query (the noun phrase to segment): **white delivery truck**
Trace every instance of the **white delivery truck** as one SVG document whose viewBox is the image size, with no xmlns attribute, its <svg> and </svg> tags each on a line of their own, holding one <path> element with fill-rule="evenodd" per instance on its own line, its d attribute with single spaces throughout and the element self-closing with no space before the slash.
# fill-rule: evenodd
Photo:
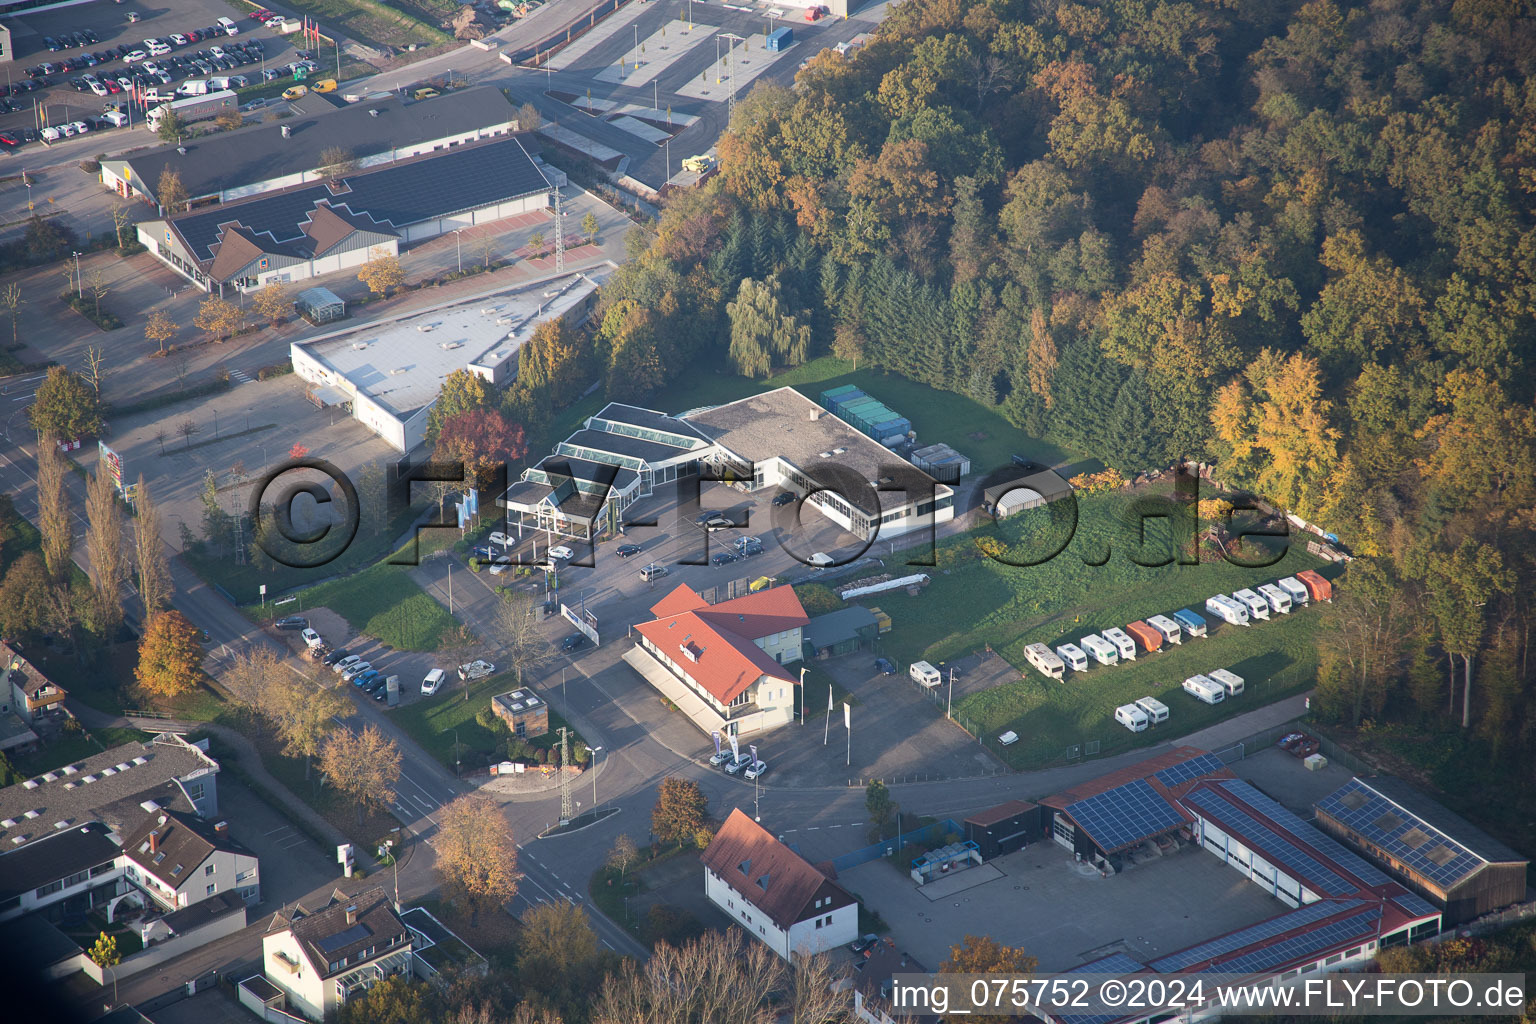
<svg viewBox="0 0 1536 1024">
<path fill-rule="evenodd" d="M 1088 660 L 1084 651 L 1076 645 L 1069 642 L 1056 646 L 1056 653 L 1073 671 L 1078 672 L 1086 671 L 1088 667 Z"/>
<path fill-rule="evenodd" d="M 1310 596 L 1305 586 L 1295 577 L 1286 577 L 1278 580 L 1276 585 L 1291 599 L 1293 609 L 1308 604 Z"/>
<path fill-rule="evenodd" d="M 1116 627 L 1111 627 L 1103 630 L 1103 635 L 1118 651 L 1123 660 L 1136 660 L 1136 646 L 1134 641 L 1128 634 Z"/>
<path fill-rule="evenodd" d="M 1232 598 L 1244 606 L 1252 619 L 1267 620 L 1270 612 L 1268 603 L 1252 590 L 1247 588 L 1233 592 Z"/>
<path fill-rule="evenodd" d="M 226 90 L 202 96 L 190 97 L 152 108 L 146 114 L 146 123 L 151 131 L 158 131 L 160 122 L 168 112 L 173 113 L 184 124 L 215 117 L 222 112 L 238 110 L 235 94 Z"/>
<path fill-rule="evenodd" d="M 208 81 L 200 79 L 190 79 L 181 83 L 176 90 L 177 95 L 185 97 L 206 95 L 209 91 Z"/>
<path fill-rule="evenodd" d="M 1153 615 L 1146 619 L 1147 624 L 1160 633 L 1166 642 L 1172 644 L 1181 644 L 1182 636 L 1179 624 L 1169 617 L 1162 615 Z"/>
<path fill-rule="evenodd" d="M 922 686 L 931 688 L 939 685 L 942 678 L 938 670 L 927 661 L 919 661 L 911 664 L 909 668 L 909 674 L 911 678 Z"/>
<path fill-rule="evenodd" d="M 1273 584 L 1262 584 L 1257 589 L 1259 594 L 1268 604 L 1273 611 L 1280 614 L 1288 614 L 1292 608 L 1292 603 L 1288 595 L 1277 586 Z"/>
<path fill-rule="evenodd" d="M 1097 660 L 1102 665 L 1111 666 L 1117 664 L 1119 660 L 1118 652 L 1115 647 L 1098 634 L 1090 634 L 1083 637 L 1080 642 L 1080 646 Z"/>
<path fill-rule="evenodd" d="M 1136 700 L 1135 705 L 1145 712 L 1151 725 L 1161 724 L 1169 719 L 1169 709 L 1163 702 L 1151 696 L 1147 696 Z"/>
<path fill-rule="evenodd" d="M 1034 643 L 1026 646 L 1025 651 L 1026 658 L 1039 672 L 1053 679 L 1062 679 L 1065 672 L 1065 662 L 1045 644 L 1039 643 Z"/>
<path fill-rule="evenodd" d="M 1243 678 L 1226 669 L 1214 669 L 1206 673 L 1209 679 L 1221 686 L 1229 697 L 1242 694 L 1244 690 L 1244 682 Z"/>
<path fill-rule="evenodd" d="M 1149 723 L 1149 718 L 1145 711 L 1133 703 L 1120 706 L 1114 711 L 1114 719 L 1132 732 L 1141 732 L 1147 730 Z"/>
<path fill-rule="evenodd" d="M 1225 595 L 1219 594 L 1206 599 L 1206 610 L 1231 625 L 1248 625 L 1248 612 L 1244 606 Z"/>
<path fill-rule="evenodd" d="M 1182 685 L 1184 690 L 1203 702 L 1212 705 L 1222 702 L 1225 698 L 1225 691 L 1222 686 L 1204 675 L 1196 675 L 1186 679 Z"/>
</svg>

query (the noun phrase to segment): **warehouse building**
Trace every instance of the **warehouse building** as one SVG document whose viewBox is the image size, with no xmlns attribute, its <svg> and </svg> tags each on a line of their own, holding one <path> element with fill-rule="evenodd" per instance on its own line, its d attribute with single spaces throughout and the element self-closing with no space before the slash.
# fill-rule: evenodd
<svg viewBox="0 0 1536 1024">
<path fill-rule="evenodd" d="M 271 191 L 323 180 L 321 165 L 326 150 L 339 149 L 350 153 L 358 171 L 518 131 L 515 109 L 499 89 L 487 86 L 455 91 L 421 102 L 406 102 L 395 96 L 323 109 L 312 114 L 256 123 L 236 130 L 199 135 L 174 146 L 163 146 L 101 161 L 101 178 L 106 188 L 125 198 L 140 197 L 152 205 L 160 205 L 156 190 L 165 171 L 175 171 L 193 209 L 209 203 L 230 202 Z"/>
<path fill-rule="evenodd" d="M 1040 507 L 1069 496 L 1073 493 L 1069 483 L 1052 470 L 1045 469 L 1018 473 L 986 487 L 982 490 L 982 508 L 990 514 L 1001 519 L 1025 510 Z"/>
<path fill-rule="evenodd" d="M 370 260 L 398 254 L 402 246 L 463 228 L 545 209 L 553 186 L 515 136 L 475 142 L 361 171 L 334 181 L 295 185 L 238 202 L 220 204 L 171 217 L 144 221 L 137 226 L 138 239 L 167 266 L 205 290 L 223 292 L 226 287 L 248 292 L 274 282 L 289 283 L 359 267 Z"/>
<path fill-rule="evenodd" d="M 1395 777 L 1355 778 L 1314 806 L 1320 826 L 1366 855 L 1445 912 L 1446 925 L 1456 925 L 1525 900 L 1528 859 Z"/>
</svg>

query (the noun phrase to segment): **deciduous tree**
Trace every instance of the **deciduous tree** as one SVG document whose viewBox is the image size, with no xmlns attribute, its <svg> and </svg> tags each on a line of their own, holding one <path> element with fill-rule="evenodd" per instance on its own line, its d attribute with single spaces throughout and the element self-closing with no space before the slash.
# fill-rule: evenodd
<svg viewBox="0 0 1536 1024">
<path fill-rule="evenodd" d="M 595 241 L 599 228 L 599 222 L 594 213 L 589 212 L 583 216 L 580 224 L 581 232 L 591 241 Z"/>
<path fill-rule="evenodd" d="M 593 969 L 601 957 L 597 938 L 583 908 L 563 901 L 539 904 L 525 915 L 518 953 L 518 977 L 528 986 L 559 1004 L 570 1002 L 570 997 L 584 988 L 581 979 L 593 976 Z"/>
<path fill-rule="evenodd" d="M 252 307 L 260 317 L 267 320 L 274 326 L 281 324 L 294 312 L 294 302 L 286 286 L 280 282 L 274 281 L 256 292 L 252 297 Z"/>
<path fill-rule="evenodd" d="M 0 309 L 3 309 L 11 321 L 13 329 L 13 345 L 19 341 L 19 318 L 21 306 L 26 304 L 20 285 L 16 282 L 10 282 L 0 293 Z"/>
<path fill-rule="evenodd" d="M 523 682 L 525 672 L 534 667 L 549 654 L 549 645 L 538 628 L 539 617 L 532 597 L 521 592 L 507 591 L 497 603 L 494 614 L 494 627 L 505 652 L 506 661 L 515 670 L 519 684 Z"/>
<path fill-rule="evenodd" d="M 172 215 L 182 212 L 188 204 L 188 194 L 179 173 L 174 168 L 166 167 L 157 180 L 155 195 L 164 214 Z M 167 123 L 162 121 L 161 137 L 165 138 L 164 132 Z"/>
<path fill-rule="evenodd" d="M 147 615 L 151 616 L 168 604 L 172 588 L 172 582 L 160 532 L 160 515 L 141 473 L 135 486 L 134 559 L 139 594 Z"/>
<path fill-rule="evenodd" d="M 327 181 L 336 181 L 355 173 L 358 168 L 357 158 L 351 150 L 340 146 L 332 146 L 324 149 L 320 154 L 317 170 Z"/>
<path fill-rule="evenodd" d="M 472 926 L 477 924 L 480 910 L 497 908 L 512 900 L 518 889 L 517 848 L 504 813 L 496 803 L 484 795 L 467 794 L 457 798 L 441 810 L 434 845 L 437 871 L 446 895 L 468 907 Z"/>
<path fill-rule="evenodd" d="M 31 423 L 38 434 L 65 441 L 80 440 L 98 436 L 102 423 L 100 400 L 87 382 L 79 375 L 62 366 L 53 366 L 37 389 L 34 401 L 28 412 Z"/>
<path fill-rule="evenodd" d="M 103 462 L 99 461 L 87 481 L 87 548 L 93 575 L 92 588 L 96 627 L 101 634 L 109 638 L 123 619 L 122 587 L 128 575 L 127 561 L 124 549 L 123 530 L 118 507 L 116 485 Z"/>
<path fill-rule="evenodd" d="M 383 249 L 375 249 L 366 263 L 358 271 L 357 278 L 367 286 L 376 296 L 387 296 L 392 289 L 404 284 L 405 278 L 398 256 L 391 255 Z"/>
<path fill-rule="evenodd" d="M 201 666 L 204 652 L 200 642 L 200 631 L 177 610 L 160 611 L 149 618 L 140 645 L 135 677 L 139 685 L 150 694 L 169 699 L 191 691 L 197 686 L 203 675 Z"/>
<path fill-rule="evenodd" d="M 450 373 L 444 380 L 436 402 L 429 412 L 426 428 L 426 439 L 435 442 L 445 420 L 462 412 L 490 407 L 490 397 L 485 380 L 463 367 Z"/>
<path fill-rule="evenodd" d="M 482 486 L 490 484 L 496 469 L 524 456 L 527 447 L 523 429 L 520 424 L 510 423 L 496 409 L 477 409 L 460 413 L 446 419 L 437 439 L 436 450 L 440 458 L 462 462 L 469 477 Z"/>
<path fill-rule="evenodd" d="M 221 342 L 234 335 L 244 328 L 246 315 L 245 310 L 235 304 L 214 295 L 201 303 L 192 324 L 208 333 L 214 341 Z"/>
<path fill-rule="evenodd" d="M 356 803 L 358 824 L 363 823 L 365 811 L 371 809 L 384 811 L 395 799 L 395 785 L 400 776 L 401 755 L 396 745 L 371 724 L 359 730 L 340 728 L 331 732 L 320 748 L 320 768 L 325 780 Z"/>
<path fill-rule="evenodd" d="M 404 974 L 381 979 L 362 992 L 347 999 L 336 1013 L 337 1024 L 418 1024 L 442 1019 L 442 999 L 437 990 L 428 982 L 415 980 Z"/>
<path fill-rule="evenodd" d="M 628 867 L 634 862 L 638 855 L 638 850 L 634 839 L 626 833 L 621 833 L 616 839 L 608 854 L 607 863 L 609 867 L 620 872 L 621 881 L 626 874 Z"/>
<path fill-rule="evenodd" d="M 73 568 L 72 555 L 74 539 L 73 523 L 65 477 L 66 473 L 64 458 L 54 437 L 46 435 L 38 440 L 37 479 L 36 487 L 39 529 L 43 556 L 50 577 L 57 586 L 67 589 Z"/>
<path fill-rule="evenodd" d="M 764 944 L 745 937 L 735 926 L 725 932 L 710 931 L 679 949 L 662 941 L 643 965 L 626 958 L 618 970 L 607 977 L 592 1013 L 592 1024 L 712 1024 L 726 1020 L 734 1024 L 770 1024 L 781 1016 L 770 995 L 786 985 L 784 963 Z"/>
<path fill-rule="evenodd" d="M 656 803 L 652 812 L 652 830 L 659 839 L 683 845 L 691 841 L 695 832 L 703 826 L 707 812 L 707 799 L 696 782 L 676 777 L 668 777 L 661 782 Z"/>
</svg>

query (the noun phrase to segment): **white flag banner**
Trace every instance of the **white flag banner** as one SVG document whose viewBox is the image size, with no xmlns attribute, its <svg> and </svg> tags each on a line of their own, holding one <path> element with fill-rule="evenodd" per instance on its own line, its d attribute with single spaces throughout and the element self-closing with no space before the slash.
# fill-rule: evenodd
<svg viewBox="0 0 1536 1024">
<path fill-rule="evenodd" d="M 828 705 L 828 714 L 830 715 L 834 708 L 833 690 L 829 684 Z"/>
<path fill-rule="evenodd" d="M 739 760 L 739 753 L 738 740 L 736 734 L 729 734 L 729 740 L 733 758 L 735 760 Z"/>
<path fill-rule="evenodd" d="M 846 701 L 843 705 L 845 728 L 851 731 L 851 707 Z"/>
</svg>

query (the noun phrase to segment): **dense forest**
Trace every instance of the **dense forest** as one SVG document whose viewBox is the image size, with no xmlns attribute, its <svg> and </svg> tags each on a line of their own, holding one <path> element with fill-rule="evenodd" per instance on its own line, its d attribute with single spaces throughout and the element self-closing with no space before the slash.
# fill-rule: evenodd
<svg viewBox="0 0 1536 1024">
<path fill-rule="evenodd" d="M 1533 775 L 1536 720 L 1529 703 L 1531 602 L 1518 581 L 1536 571 L 1536 317 L 1536 12 L 1513 0 L 1268 1 L 1260 0 L 906 0 L 862 49 L 815 55 L 789 88 L 761 84 L 741 100 L 719 148 L 721 173 L 705 187 L 673 196 L 655 229 L 631 235 L 631 259 L 604 288 L 592 353 L 614 398 L 637 398 L 700 365 L 722 364 L 756 378 L 830 351 L 996 407 L 1023 431 L 1123 470 L 1211 460 L 1221 477 L 1338 533 L 1356 556 L 1328 632 L 1316 711 L 1337 722 L 1444 731 L 1490 767 Z M 548 415 L 522 398 L 526 423 Z"/>
</svg>

